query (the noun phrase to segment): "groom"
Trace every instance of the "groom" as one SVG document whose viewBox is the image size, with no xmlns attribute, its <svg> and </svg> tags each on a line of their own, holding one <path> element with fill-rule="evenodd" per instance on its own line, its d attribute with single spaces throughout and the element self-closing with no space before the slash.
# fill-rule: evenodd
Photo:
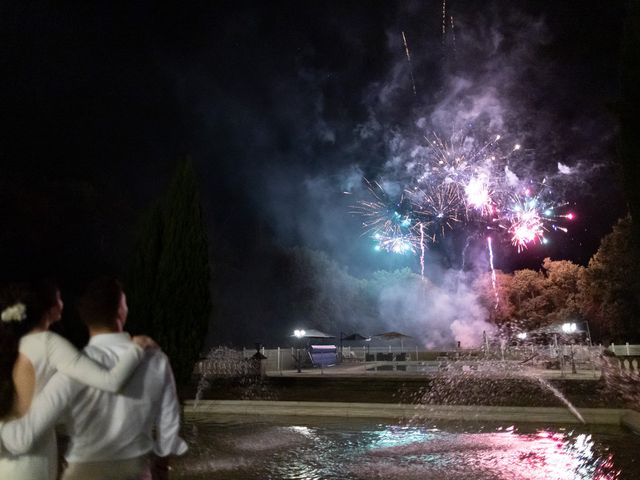
<svg viewBox="0 0 640 480">
<path fill-rule="evenodd" d="M 106 392 L 82 385 L 60 373 L 55 374 L 34 401 L 27 415 L 18 420 L 4 424 L 1 431 L 2 444 L 14 454 L 25 453 L 44 431 L 61 420 L 65 425 L 71 441 L 65 456 L 68 466 L 62 475 L 63 480 L 151 479 L 149 455 L 160 457 L 160 464 L 165 465 L 169 455 L 182 455 L 187 449 L 187 444 L 179 437 L 180 413 L 172 370 L 166 355 L 158 349 L 149 351 L 122 391 L 116 394 Z M 79 304 L 80 315 L 89 329 L 91 339 L 84 351 L 86 355 L 108 368 L 112 367 L 131 342 L 130 336 L 123 331 L 128 312 L 125 295 L 119 282 L 113 278 L 101 278 L 90 285 Z"/>
</svg>

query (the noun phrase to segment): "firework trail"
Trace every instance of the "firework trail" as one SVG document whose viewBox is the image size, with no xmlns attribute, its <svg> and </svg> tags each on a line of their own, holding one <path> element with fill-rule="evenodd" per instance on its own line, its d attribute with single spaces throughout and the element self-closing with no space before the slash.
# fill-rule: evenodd
<svg viewBox="0 0 640 480">
<path fill-rule="evenodd" d="M 489 258 L 491 271 L 492 286 L 494 291 L 496 302 L 494 308 L 497 310 L 499 302 L 499 294 L 498 296 L 496 277 L 494 266 L 493 257 L 492 241 L 491 236 L 487 237 L 487 242 L 489 254 Z"/>
<path fill-rule="evenodd" d="M 461 268 L 464 272 L 466 261 L 466 253 L 468 249 L 471 244 L 471 239 L 472 241 L 473 236 L 468 236 L 462 251 L 462 263 Z"/>
<path fill-rule="evenodd" d="M 456 52 L 456 44 L 455 27 L 454 18 L 452 14 L 450 17 L 450 25 L 452 37 L 452 45 L 454 56 L 455 58 Z"/>
<path fill-rule="evenodd" d="M 447 24 L 446 19 L 447 21 L 446 12 L 446 0 L 443 0 L 442 5 L 442 44 L 444 48 L 445 43 L 446 33 L 446 26 Z"/>
<path fill-rule="evenodd" d="M 447 7 L 446 0 L 443 0 L 442 5 L 441 35 L 441 41 L 443 50 L 450 46 L 454 59 L 456 55 L 456 46 L 455 23 L 453 15 L 449 15 Z M 447 35 L 447 30 L 449 30 L 449 35 Z"/>
<path fill-rule="evenodd" d="M 417 96 L 417 94 L 414 77 L 410 53 L 408 46 L 408 45 L 404 31 L 402 31 L 402 35 L 405 51 L 409 66 L 410 74 L 412 85 L 414 96 Z"/>
<path fill-rule="evenodd" d="M 424 238 L 424 226 L 421 222 L 419 226 L 420 236 L 420 250 L 421 248 L 420 256 L 421 276 L 424 277 L 424 257 L 425 253 Z"/>
</svg>

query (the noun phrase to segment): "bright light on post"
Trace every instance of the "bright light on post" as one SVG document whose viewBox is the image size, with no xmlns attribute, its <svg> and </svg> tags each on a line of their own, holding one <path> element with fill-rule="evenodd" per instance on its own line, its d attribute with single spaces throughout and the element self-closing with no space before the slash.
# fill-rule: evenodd
<svg viewBox="0 0 640 480">
<path fill-rule="evenodd" d="M 576 323 L 564 323 L 562 326 L 562 331 L 565 333 L 573 333 L 577 331 L 577 327 Z"/>
<path fill-rule="evenodd" d="M 526 332 L 522 332 L 515 335 L 521 340 L 525 340 L 527 338 L 527 334 Z"/>
<path fill-rule="evenodd" d="M 297 339 L 298 341 L 298 345 L 296 349 L 296 353 L 295 357 L 297 368 L 297 372 L 301 374 L 302 360 L 302 355 L 300 349 L 300 340 L 304 337 L 306 333 L 305 330 L 301 329 L 298 329 L 294 330 L 294 335 Z"/>
</svg>

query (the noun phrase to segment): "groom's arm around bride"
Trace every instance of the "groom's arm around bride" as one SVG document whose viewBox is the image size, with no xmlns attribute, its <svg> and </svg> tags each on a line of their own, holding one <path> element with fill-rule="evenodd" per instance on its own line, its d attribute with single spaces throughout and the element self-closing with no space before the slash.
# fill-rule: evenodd
<svg viewBox="0 0 640 480">
<path fill-rule="evenodd" d="M 63 474 L 62 480 L 128 478 L 135 479 L 150 478 L 149 458 L 153 455 L 165 460 L 171 455 L 182 455 L 187 449 L 186 443 L 179 437 L 180 411 L 173 374 L 167 357 L 158 349 L 148 351 L 144 359 L 121 392 L 115 394 L 84 386 L 59 373 L 54 376 L 35 400 L 28 414 L 18 420 L 6 423 L 1 430 L 2 444 L 15 455 L 27 451 L 40 434 L 53 424 L 63 422 L 70 437 L 70 444 L 65 456 L 69 466 Z M 125 295 L 120 283 L 112 278 L 102 278 L 92 283 L 80 302 L 79 311 L 90 332 L 91 339 L 84 353 L 109 369 L 130 344 L 132 338 L 123 331 L 128 312 Z"/>
</svg>

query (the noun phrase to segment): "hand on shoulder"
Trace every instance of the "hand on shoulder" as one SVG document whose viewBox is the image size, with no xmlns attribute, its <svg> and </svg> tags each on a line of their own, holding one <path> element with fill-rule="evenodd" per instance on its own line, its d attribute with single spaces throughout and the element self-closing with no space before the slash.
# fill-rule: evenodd
<svg viewBox="0 0 640 480">
<path fill-rule="evenodd" d="M 132 341 L 145 350 L 150 349 L 160 349 L 159 345 L 150 337 L 145 335 L 137 335 L 132 337 Z"/>
</svg>

